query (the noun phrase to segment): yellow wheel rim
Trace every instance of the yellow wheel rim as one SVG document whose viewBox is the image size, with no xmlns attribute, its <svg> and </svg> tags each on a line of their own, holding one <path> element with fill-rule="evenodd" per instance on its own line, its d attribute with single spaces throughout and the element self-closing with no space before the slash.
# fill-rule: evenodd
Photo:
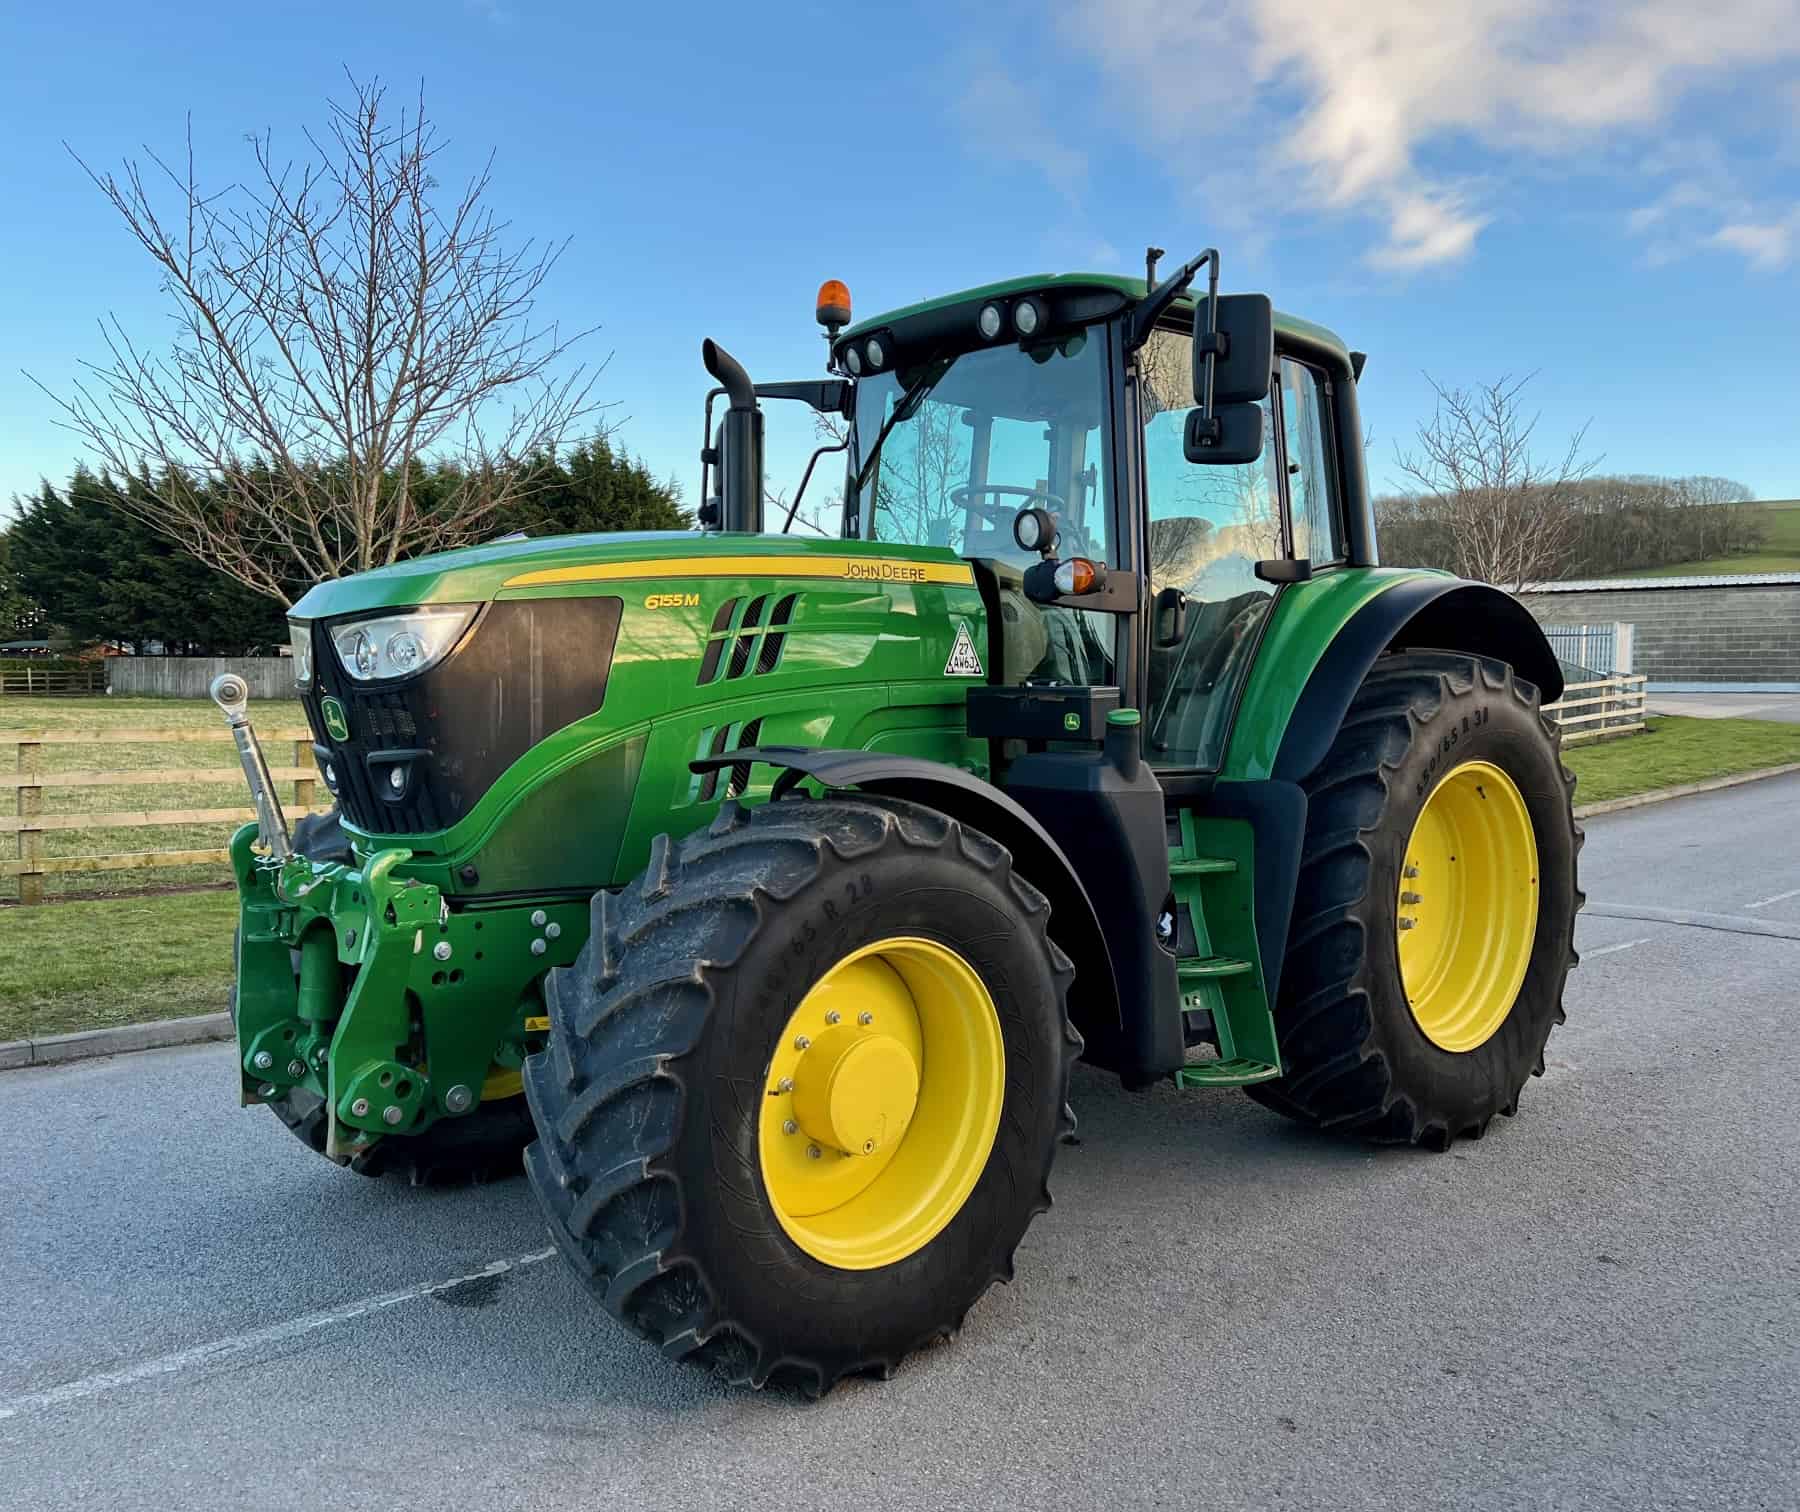
<svg viewBox="0 0 1800 1512">
<path fill-rule="evenodd" d="M 891 937 L 855 951 L 827 970 L 789 1017 L 767 1069 L 758 1131 L 761 1174 L 774 1211 L 789 1239 L 814 1258 L 837 1268 L 865 1271 L 894 1263 L 926 1246 L 962 1208 L 986 1165 L 999 1125 L 1004 1093 L 1004 1049 L 998 1015 L 988 989 L 963 957 L 940 943 L 916 937 Z"/>
<path fill-rule="evenodd" d="M 1402 982 L 1414 1020 L 1430 1041 L 1449 1052 L 1469 1052 L 1484 1044 L 1506 1020 L 1526 974 L 1534 941 L 1538 910 L 1538 857 L 1530 814 L 1518 787 L 1499 767 L 1484 761 L 1469 761 L 1450 770 L 1430 795 L 1408 839 L 1397 898 L 1398 952 Z"/>
</svg>

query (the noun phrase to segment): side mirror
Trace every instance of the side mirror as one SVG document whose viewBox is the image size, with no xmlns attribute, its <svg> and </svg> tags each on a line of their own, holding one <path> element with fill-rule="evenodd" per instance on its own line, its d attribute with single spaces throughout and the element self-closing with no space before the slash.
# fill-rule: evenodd
<svg viewBox="0 0 1800 1512">
<path fill-rule="evenodd" d="M 1217 323 L 1210 345 L 1207 338 L 1210 308 L 1214 295 L 1196 300 L 1194 330 L 1194 398 L 1200 405 L 1206 402 L 1206 361 L 1209 350 L 1218 353 L 1213 366 L 1211 398 L 1215 406 L 1261 402 L 1269 393 L 1273 360 L 1273 320 L 1271 300 L 1264 293 L 1217 296 Z"/>
<path fill-rule="evenodd" d="M 1180 588 L 1170 585 L 1159 591 L 1154 602 L 1153 615 L 1153 648 L 1161 650 L 1171 649 L 1181 644 L 1186 634 L 1188 614 L 1188 597 Z"/>
<path fill-rule="evenodd" d="M 1184 432 L 1184 455 L 1189 462 L 1201 464 L 1242 464 L 1254 462 L 1262 455 L 1267 412 L 1257 402 L 1235 402 L 1216 406 L 1209 422 L 1201 408 L 1187 411 Z"/>
</svg>

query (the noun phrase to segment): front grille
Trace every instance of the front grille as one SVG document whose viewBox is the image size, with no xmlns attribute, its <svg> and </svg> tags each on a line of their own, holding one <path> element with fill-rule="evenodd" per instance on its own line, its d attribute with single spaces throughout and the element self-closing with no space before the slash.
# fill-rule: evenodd
<svg viewBox="0 0 1800 1512">
<path fill-rule="evenodd" d="M 351 824 L 376 834 L 421 834 L 448 828 L 466 815 L 507 768 L 537 742 L 602 707 L 622 603 L 616 596 L 491 603 L 448 657 L 417 678 L 376 687 L 358 685 L 341 672 L 330 638 L 331 623 L 316 622 L 313 629 L 315 681 L 302 698 L 321 762 L 329 760 L 337 777 L 337 799 Z M 332 741 L 323 716 L 323 700 L 332 695 L 342 704 L 350 735 L 344 741 Z M 393 799 L 387 784 L 395 753 L 417 753 L 401 757 L 409 778 L 402 796 Z"/>
</svg>

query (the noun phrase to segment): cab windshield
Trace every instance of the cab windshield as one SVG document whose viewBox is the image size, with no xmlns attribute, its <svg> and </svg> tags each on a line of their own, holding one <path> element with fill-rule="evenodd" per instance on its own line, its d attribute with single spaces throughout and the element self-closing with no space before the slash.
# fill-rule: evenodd
<svg viewBox="0 0 1800 1512">
<path fill-rule="evenodd" d="M 1034 604 L 1022 593 L 1016 574 L 1040 559 L 1016 544 L 1012 522 L 1021 509 L 1036 507 L 1050 512 L 1058 526 L 1058 554 L 1111 562 L 1104 328 L 1073 331 L 1032 347 L 1002 344 L 859 380 L 844 534 L 870 540 L 948 547 L 963 557 L 988 559 L 999 567 L 1006 664 L 1003 682 L 1114 684 L 1116 617 L 1100 612 Z"/>
<path fill-rule="evenodd" d="M 998 345 L 859 380 L 845 534 L 865 539 L 949 547 L 964 557 L 998 558 L 1027 566 L 1038 558 L 1017 548 L 1011 529 L 1018 511 L 1035 505 L 1055 515 L 1061 532 L 1060 554 L 1108 560 L 1106 481 L 1104 343 L 1099 329 L 1083 329 L 1037 346 Z"/>
</svg>

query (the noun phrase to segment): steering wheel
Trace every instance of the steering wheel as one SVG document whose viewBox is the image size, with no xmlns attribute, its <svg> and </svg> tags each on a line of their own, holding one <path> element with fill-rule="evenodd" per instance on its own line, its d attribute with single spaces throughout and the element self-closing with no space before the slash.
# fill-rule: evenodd
<svg viewBox="0 0 1800 1512">
<path fill-rule="evenodd" d="M 1041 489 L 1014 485 L 968 484 L 951 489 L 949 500 L 952 505 L 980 514 L 995 523 L 1001 523 L 1010 518 L 1002 505 L 977 502 L 974 496 L 984 494 L 1019 497 L 1027 501 L 1020 509 L 1038 503 L 1055 513 L 1066 508 L 1066 501 L 1060 496 Z"/>
<path fill-rule="evenodd" d="M 999 484 L 969 484 L 952 489 L 948 497 L 952 505 L 973 512 L 994 523 L 1006 523 L 1013 516 L 1034 505 L 1044 507 L 1056 517 L 1058 545 L 1066 545 L 1082 555 L 1094 554 L 1085 530 L 1062 516 L 1067 504 L 1064 498 L 1045 489 Z M 975 495 L 989 494 L 1021 498 L 1026 502 L 1010 513 L 1001 505 L 978 502 Z"/>
</svg>

